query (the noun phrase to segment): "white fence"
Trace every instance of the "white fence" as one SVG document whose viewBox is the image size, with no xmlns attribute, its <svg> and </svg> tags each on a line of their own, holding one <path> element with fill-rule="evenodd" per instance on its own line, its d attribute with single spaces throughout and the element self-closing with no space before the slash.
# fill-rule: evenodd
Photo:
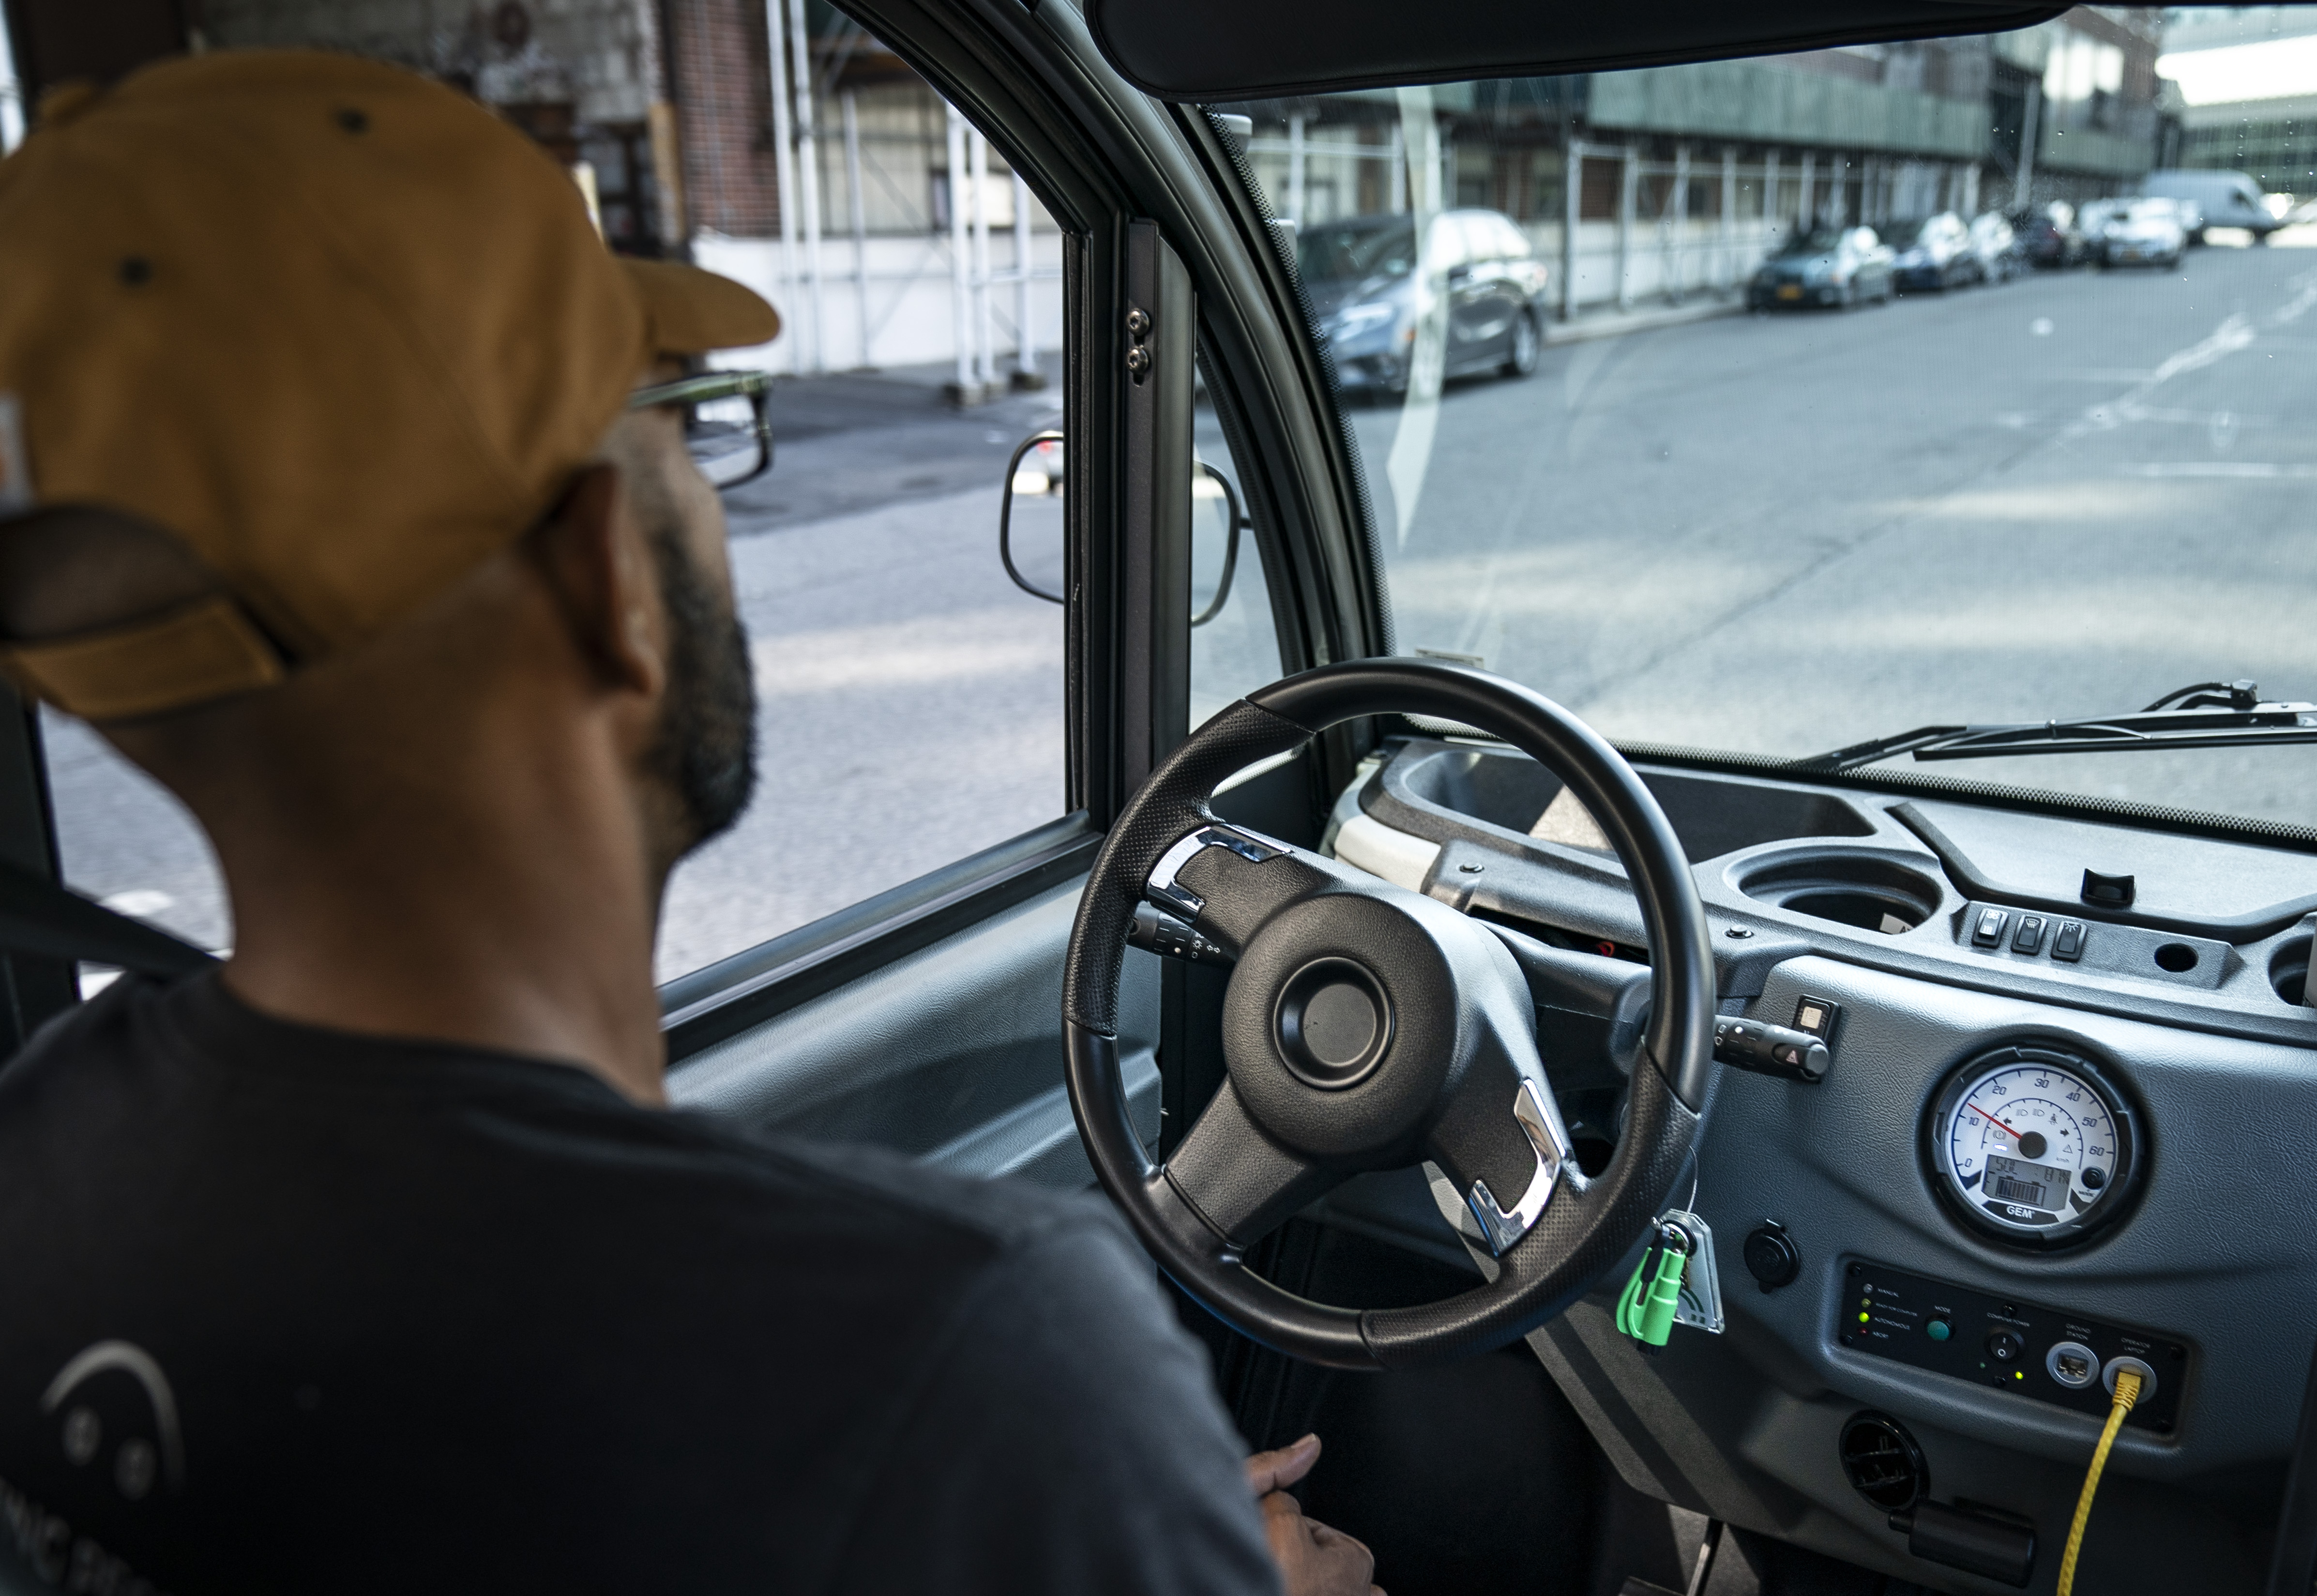
<svg viewBox="0 0 2317 1596">
<path fill-rule="evenodd" d="M 1677 145 L 1673 160 L 1644 159 L 1636 147 L 1588 140 L 1534 152 L 1561 165 L 1560 181 L 1546 191 L 1560 213 L 1517 223 L 1552 271 L 1551 299 L 1564 318 L 1589 309 L 1732 291 L 1805 220 L 1870 225 L 1953 209 L 1970 216 L 1979 208 L 1982 169 L 1976 163 L 1815 149 L 1773 151 L 1743 162 L 1728 148 Z M 1390 214 L 1408 211 L 1416 176 L 1398 125 L 1372 139 L 1336 127 L 1307 129 L 1301 116 L 1289 117 L 1287 136 L 1250 139 L 1251 163 L 1275 209 L 1289 220 L 1321 225 L 1355 214 L 1345 198 L 1364 196 Z M 1445 141 L 1439 156 L 1442 190 L 1472 146 L 1449 149 Z"/>
</svg>

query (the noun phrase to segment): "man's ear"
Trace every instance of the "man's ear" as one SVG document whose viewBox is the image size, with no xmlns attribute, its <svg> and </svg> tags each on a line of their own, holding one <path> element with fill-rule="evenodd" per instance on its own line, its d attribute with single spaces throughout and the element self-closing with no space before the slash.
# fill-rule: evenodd
<svg viewBox="0 0 2317 1596">
<path fill-rule="evenodd" d="M 617 466 L 600 462 L 583 468 L 557 507 L 525 540 L 554 593 L 576 646 L 613 687 L 658 696 L 666 677 L 665 637 L 655 572 L 643 531 L 630 508 Z"/>
</svg>

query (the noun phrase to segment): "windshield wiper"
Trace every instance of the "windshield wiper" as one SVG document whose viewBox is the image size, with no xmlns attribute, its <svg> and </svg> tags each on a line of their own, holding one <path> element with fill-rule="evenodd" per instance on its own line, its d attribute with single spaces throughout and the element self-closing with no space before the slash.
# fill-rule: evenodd
<svg viewBox="0 0 2317 1596">
<path fill-rule="evenodd" d="M 1924 761 L 2030 755 L 2317 742 L 2317 704 L 2262 701 L 2254 681 L 2199 683 L 2168 694 L 2138 713 L 2033 723 L 1928 726 L 1793 761 L 1796 772 L 1838 774 L 1905 754 Z"/>
</svg>

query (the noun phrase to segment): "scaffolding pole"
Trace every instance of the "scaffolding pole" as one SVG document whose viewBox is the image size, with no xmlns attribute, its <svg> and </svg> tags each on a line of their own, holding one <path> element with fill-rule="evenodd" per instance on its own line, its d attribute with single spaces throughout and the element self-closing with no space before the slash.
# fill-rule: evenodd
<svg viewBox="0 0 2317 1596">
<path fill-rule="evenodd" d="M 1563 224 L 1561 256 L 1561 320 L 1572 320 L 1578 309 L 1578 244 L 1581 210 L 1581 191 L 1585 145 L 1571 136 L 1565 153 Z"/>
<path fill-rule="evenodd" d="M 1300 229 L 1303 222 L 1305 204 L 1306 160 L 1305 138 L 1306 119 L 1302 113 L 1291 113 L 1287 120 L 1288 136 L 1287 212 L 1290 222 Z"/>
<path fill-rule="evenodd" d="M 854 91 L 845 90 L 840 98 L 848 201 L 848 218 L 854 253 L 854 279 L 856 299 L 859 369 L 872 368 L 867 258 L 867 238 L 857 112 L 857 96 Z"/>
<path fill-rule="evenodd" d="M 972 280 L 975 356 L 972 378 L 986 396 L 996 384 L 990 286 L 990 264 L 987 141 L 977 129 L 968 129 L 969 159 L 973 202 L 972 234 Z"/>
<path fill-rule="evenodd" d="M 1044 382 L 1038 367 L 1033 321 L 1031 193 L 1017 169 L 1012 175 L 1013 228 L 1015 280 L 1016 358 L 1012 384 L 1018 389 L 1043 388 Z"/>
<path fill-rule="evenodd" d="M 2041 84 L 2039 79 L 2031 78 L 2027 85 L 2021 132 L 2020 152 L 2016 173 L 2013 203 L 2015 209 L 2024 209 L 2031 202 L 2032 184 L 2040 130 Z"/>
<path fill-rule="evenodd" d="M 789 66 L 794 87 L 797 140 L 798 193 L 802 222 L 811 329 L 810 368 L 816 374 L 826 370 L 825 338 L 818 157 L 805 0 L 796 0 L 791 15 L 792 30 Z"/>
<path fill-rule="evenodd" d="M 970 336 L 968 222 L 965 211 L 967 181 L 965 121 L 954 107 L 948 106 L 946 121 L 953 313 L 955 354 L 955 372 L 951 395 L 953 403 L 971 406 L 982 397 L 974 387 L 971 339 Z"/>
<path fill-rule="evenodd" d="M 770 59 L 770 83 L 780 228 L 779 308 L 791 321 L 796 318 L 797 249 L 796 185 L 787 79 L 785 0 L 766 0 L 765 7 Z M 792 330 L 784 348 L 791 374 L 802 374 L 800 336 Z"/>
</svg>

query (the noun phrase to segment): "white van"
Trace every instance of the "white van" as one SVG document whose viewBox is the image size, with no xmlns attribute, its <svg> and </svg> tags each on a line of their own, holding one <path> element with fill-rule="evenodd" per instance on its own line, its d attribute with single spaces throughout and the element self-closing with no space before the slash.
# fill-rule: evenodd
<svg viewBox="0 0 2317 1596">
<path fill-rule="evenodd" d="M 2265 202 L 2261 190 L 2250 175 L 2238 172 L 2207 170 L 2173 169 L 2151 172 L 2142 189 L 2146 195 L 2190 202 L 2202 211 L 2202 223 L 2192 228 L 2188 242 L 2201 244 L 2207 228 L 2242 228 L 2251 232 L 2258 242 L 2265 242 L 2268 234 L 2282 225 Z"/>
</svg>

